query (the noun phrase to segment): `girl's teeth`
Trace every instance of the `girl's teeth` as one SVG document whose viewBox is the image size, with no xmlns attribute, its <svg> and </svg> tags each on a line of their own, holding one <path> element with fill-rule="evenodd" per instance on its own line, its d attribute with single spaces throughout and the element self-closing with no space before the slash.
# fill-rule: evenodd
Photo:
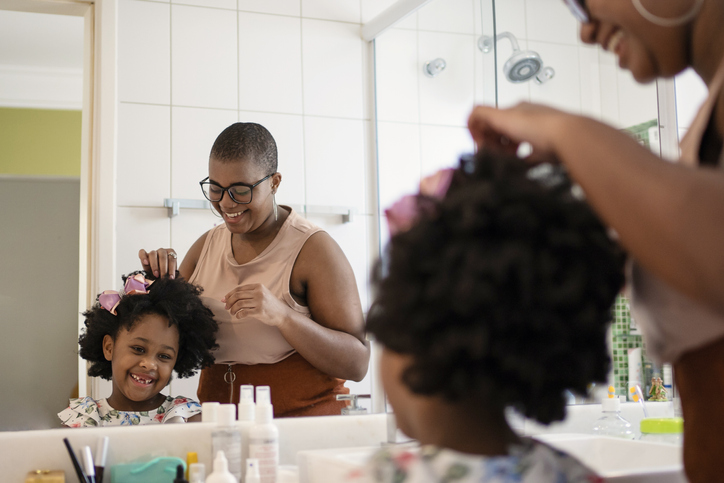
<svg viewBox="0 0 724 483">
<path fill-rule="evenodd" d="M 151 382 L 151 380 L 143 379 L 133 374 L 131 374 L 131 377 L 135 380 L 142 383 L 146 384 L 150 384 Z"/>
</svg>

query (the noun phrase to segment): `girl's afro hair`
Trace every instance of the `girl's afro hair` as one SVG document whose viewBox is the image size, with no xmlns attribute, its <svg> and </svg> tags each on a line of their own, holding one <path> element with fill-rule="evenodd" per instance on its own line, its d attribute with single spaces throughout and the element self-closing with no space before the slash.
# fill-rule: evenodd
<svg viewBox="0 0 724 483">
<path fill-rule="evenodd" d="M 137 321 L 147 314 L 155 314 L 167 318 L 170 326 L 176 326 L 179 333 L 179 352 L 174 368 L 180 378 L 191 377 L 199 369 L 212 365 L 214 361 L 211 350 L 217 347 L 215 337 L 218 327 L 211 311 L 204 305 L 199 297 L 202 289 L 179 278 L 164 277 L 155 280 L 146 294 L 125 295 L 121 299 L 114 315 L 97 303 L 85 313 L 85 329 L 79 339 L 80 356 L 91 363 L 88 374 L 110 380 L 112 376 L 111 362 L 106 360 L 103 353 L 103 340 L 105 335 L 109 335 L 115 340 L 120 329 L 130 330 Z M 124 283 L 127 277 L 123 277 Z"/>
<path fill-rule="evenodd" d="M 510 405 L 526 416 L 545 424 L 565 417 L 565 389 L 584 395 L 590 382 L 606 380 L 610 362 L 605 338 L 612 304 L 623 283 L 624 255 L 587 204 L 578 197 L 565 173 L 532 168 L 520 159 L 482 153 L 462 160 L 442 201 L 418 195 L 416 200 L 421 213 L 410 230 L 393 235 L 382 260 L 377 263 L 374 277 L 377 296 L 367 318 L 367 329 L 389 350 L 412 356 L 413 362 L 403 374 L 403 382 L 416 394 L 441 396 L 450 401 L 468 399 L 487 400 L 504 407 Z"/>
</svg>

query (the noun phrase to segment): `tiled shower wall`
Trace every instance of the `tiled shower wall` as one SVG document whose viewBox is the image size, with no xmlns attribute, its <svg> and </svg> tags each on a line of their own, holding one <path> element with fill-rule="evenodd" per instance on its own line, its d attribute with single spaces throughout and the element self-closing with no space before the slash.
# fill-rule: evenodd
<svg viewBox="0 0 724 483">
<path fill-rule="evenodd" d="M 140 248 L 174 247 L 181 257 L 199 236 L 220 221 L 209 212 L 182 209 L 180 215 L 171 219 L 163 206 L 164 198 L 203 199 L 197 182 L 207 176 L 208 153 L 217 134 L 228 125 L 241 120 L 262 123 L 275 136 L 279 150 L 279 170 L 284 177 L 276 199 L 281 204 L 352 207 L 358 214 L 345 224 L 338 215 L 315 215 L 309 218 L 329 232 L 343 248 L 354 270 L 364 308 L 368 307 L 368 270 L 376 255 L 377 223 L 372 220 L 376 207 L 370 67 L 367 44 L 360 38 L 360 26 L 388 5 L 379 2 L 352 0 L 183 0 L 171 1 L 119 0 L 118 23 L 117 274 L 120 285 L 120 275 L 139 268 L 137 253 Z M 196 380 L 172 381 L 171 393 L 195 395 Z M 354 387 L 352 392 L 369 393 L 369 382 Z"/>
</svg>

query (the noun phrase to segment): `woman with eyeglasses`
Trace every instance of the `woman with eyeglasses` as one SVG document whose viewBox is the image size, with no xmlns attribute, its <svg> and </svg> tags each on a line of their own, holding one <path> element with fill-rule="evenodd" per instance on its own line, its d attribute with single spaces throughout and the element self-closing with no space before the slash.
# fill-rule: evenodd
<svg viewBox="0 0 724 483">
<path fill-rule="evenodd" d="M 277 148 L 273 137 L 262 125 L 251 123 L 236 123 L 224 130 L 215 141 L 209 158 L 209 176 L 200 182 L 203 193 L 224 221 L 200 237 L 189 250 L 178 268 L 180 277 L 204 288 L 202 300 L 213 311 L 219 326 L 214 366 L 202 370 L 198 392 L 201 402 L 239 403 L 240 385 L 270 385 L 275 416 L 339 415 L 346 402 L 336 400 L 336 395 L 350 392 L 343 385 L 346 379 L 359 381 L 366 375 L 369 358 L 369 346 L 365 339 L 363 314 L 353 271 L 341 249 L 329 235 L 288 207 L 276 204 L 275 195 L 283 177 L 277 170 Z M 157 277 L 176 274 L 176 255 L 173 249 L 159 249 L 151 252 L 139 251 L 143 269 Z"/>
<path fill-rule="evenodd" d="M 710 94 L 682 142 L 680 163 L 666 163 L 623 133 L 594 120 L 527 103 L 508 109 L 476 107 L 469 118 L 469 128 L 479 147 L 514 152 L 523 141 L 532 145 L 531 162 L 550 161 L 562 163 L 584 190 L 590 203 L 606 223 L 615 230 L 632 258 L 628 283 L 635 319 L 644 332 L 648 353 L 661 362 L 673 362 L 684 416 L 684 464 L 689 481 L 721 481 L 720 456 L 724 450 L 724 155 L 724 3 L 720 0 L 565 0 L 581 23 L 580 34 L 584 43 L 597 44 L 616 55 L 620 66 L 630 71 L 638 82 L 648 82 L 660 77 L 671 77 L 691 66 L 707 85 Z"/>
</svg>

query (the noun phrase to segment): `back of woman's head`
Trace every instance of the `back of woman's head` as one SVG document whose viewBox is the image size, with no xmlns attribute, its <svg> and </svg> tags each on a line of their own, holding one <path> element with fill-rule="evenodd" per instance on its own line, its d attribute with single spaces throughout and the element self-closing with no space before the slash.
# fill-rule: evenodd
<svg viewBox="0 0 724 483">
<path fill-rule="evenodd" d="M 442 199 L 417 195 L 416 202 L 417 219 L 409 229 L 393 235 L 375 275 L 377 296 L 368 316 L 368 330 L 390 350 L 412 356 L 413 364 L 403 373 L 403 382 L 416 394 L 441 396 L 450 401 L 481 400 L 504 407 L 509 406 L 545 424 L 565 417 L 565 389 L 584 394 L 592 381 L 605 381 L 609 365 L 605 336 L 612 303 L 623 282 L 623 255 L 586 203 L 574 196 L 570 182 L 559 175 L 538 175 L 520 159 L 483 154 L 465 161 L 454 171 L 449 189 Z"/>
<path fill-rule="evenodd" d="M 150 314 L 159 315 L 167 319 L 170 326 L 175 326 L 179 334 L 179 349 L 174 369 L 180 377 L 188 377 L 196 373 L 198 369 L 211 365 L 214 360 L 210 351 L 216 347 L 215 336 L 218 326 L 211 311 L 203 303 L 200 298 L 201 289 L 179 278 L 175 279 L 164 277 L 156 280 L 149 286 L 146 294 L 122 295 L 113 314 L 99 302 L 83 314 L 85 318 L 85 330 L 79 339 L 80 356 L 90 362 L 89 375 L 110 379 L 112 375 L 111 362 L 106 360 L 103 351 L 103 340 L 105 335 L 109 335 L 115 340 L 120 330 L 131 330 L 135 324 L 145 316 Z M 124 278 L 124 282 L 130 277 L 136 273 Z"/>
</svg>

